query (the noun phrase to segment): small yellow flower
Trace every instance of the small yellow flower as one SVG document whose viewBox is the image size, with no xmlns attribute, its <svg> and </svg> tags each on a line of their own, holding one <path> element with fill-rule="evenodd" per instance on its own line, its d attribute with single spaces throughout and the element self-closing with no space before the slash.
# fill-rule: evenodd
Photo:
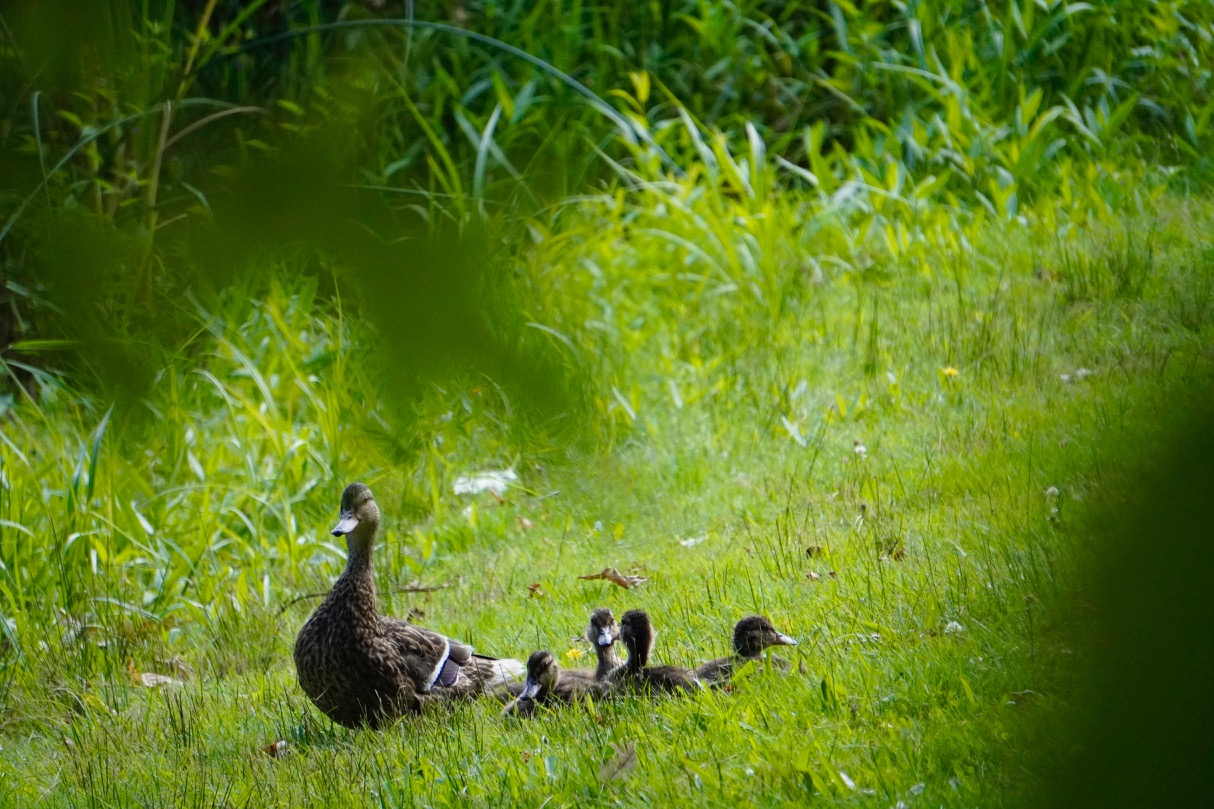
<svg viewBox="0 0 1214 809">
<path fill-rule="evenodd" d="M 582 658 L 585 654 L 582 650 L 575 647 L 568 650 L 564 655 L 565 659 L 571 661 Z"/>
<path fill-rule="evenodd" d="M 941 373 L 948 378 L 953 378 L 957 376 L 959 372 L 955 367 L 950 366 L 946 366 L 941 369 Z"/>
</svg>

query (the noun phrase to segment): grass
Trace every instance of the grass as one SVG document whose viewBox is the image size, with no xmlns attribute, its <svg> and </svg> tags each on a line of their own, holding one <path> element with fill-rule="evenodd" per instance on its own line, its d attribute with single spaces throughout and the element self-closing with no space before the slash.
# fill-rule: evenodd
<svg viewBox="0 0 1214 809">
<path fill-rule="evenodd" d="M 1089 693 L 1091 577 L 1110 547 L 1101 527 L 1144 456 L 1209 399 L 1214 281 L 1208 174 L 1210 13 L 1190 3 L 1028 3 L 853 7 L 849 4 L 416 4 L 418 26 L 368 24 L 366 4 L 203 2 L 98 4 L 66 32 L 52 5 L 30 4 L 1 18 L 0 82 L 17 102 L 2 112 L 5 211 L 0 251 L 0 657 L 0 806 L 727 804 L 1006 805 L 1043 802 L 1068 771 L 1072 726 Z M 734 621 L 760 611 L 799 640 L 790 674 L 750 670 L 728 690 L 677 700 L 620 699 L 508 723 L 488 701 L 463 705 L 374 734 L 335 729 L 300 694 L 289 659 L 294 635 L 345 558 L 328 534 L 342 487 L 355 478 L 371 484 L 387 518 L 376 563 L 382 607 L 506 656 L 548 647 L 570 666 L 587 660 L 578 636 L 592 607 L 647 608 L 660 631 L 656 658 L 683 665 L 724 654 Z M 510 467 L 521 479 L 502 499 L 451 493 L 459 474 Z M 633 591 L 577 578 L 607 566 L 649 578 Z M 68 33 L 105 29 L 114 40 L 76 47 Z M 146 673 L 183 683 L 145 687 Z"/>
<path fill-rule="evenodd" d="M 1066 751 L 1025 762 L 1019 752 L 1065 720 L 1081 693 L 1074 662 L 1083 634 L 1072 617 L 1088 564 L 1100 551 L 1083 529 L 1134 447 L 1146 446 L 1210 375 L 1211 207 L 1171 197 L 1153 214 L 1127 215 L 1060 236 L 1043 216 L 1022 226 L 967 225 L 967 246 L 926 238 L 902 257 L 836 248 L 861 218 L 799 222 L 808 194 L 785 190 L 757 202 L 694 178 L 575 200 L 537 223 L 532 245 L 516 254 L 528 314 L 589 377 L 590 403 L 574 433 L 535 429 L 508 395 L 482 378 L 457 378 L 420 396 L 412 421 L 425 450 L 402 456 L 377 374 L 376 332 L 319 293 L 323 274 L 271 271 L 207 303 L 188 301 L 197 334 L 160 372 L 142 414 L 80 397 L 61 376 L 38 370 L 36 395 L 7 403 L 0 452 L 0 589 L 4 617 L 0 801 L 8 805 L 283 805 L 790 803 L 985 805 L 1030 801 Z M 388 517 L 376 565 L 383 607 L 502 655 L 549 647 L 571 665 L 587 659 L 576 637 L 592 607 L 647 608 L 659 627 L 658 658 L 683 665 L 725 653 L 732 623 L 758 611 L 801 640 L 789 675 L 753 670 L 732 689 L 679 700 L 624 699 L 558 712 L 530 723 L 507 722 L 484 700 L 371 734 L 337 729 L 317 714 L 295 686 L 289 648 L 308 611 L 342 566 L 342 551 L 327 536 L 342 485 L 356 477 L 372 485 Z M 450 494 L 457 474 L 512 465 L 522 480 L 503 500 Z M 650 577 L 635 591 L 577 579 L 608 565 Z M 135 677 L 146 671 L 187 679 L 181 686 L 141 688 Z M 422 595 L 396 591 L 412 581 L 446 587 Z M 281 739 L 287 755 L 273 758 L 261 749 Z M 631 750 L 636 764 L 609 777 Z"/>
</svg>

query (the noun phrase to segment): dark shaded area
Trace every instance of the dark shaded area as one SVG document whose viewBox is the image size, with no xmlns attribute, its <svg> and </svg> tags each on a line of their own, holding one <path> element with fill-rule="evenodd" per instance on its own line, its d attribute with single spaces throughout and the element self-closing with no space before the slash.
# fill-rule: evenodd
<svg viewBox="0 0 1214 809">
<path fill-rule="evenodd" d="M 1052 785 L 1049 805 L 1059 807 L 1214 806 L 1214 527 L 1209 510 L 1214 501 L 1214 414 L 1208 396 L 1179 397 L 1198 408 L 1191 420 L 1183 421 L 1145 464 L 1133 484 L 1121 489 L 1122 501 L 1095 524 L 1096 546 L 1106 550 L 1093 590 L 1096 624 L 1090 647 L 1090 668 L 1085 672 L 1088 696 L 1081 704 L 1074 749 Z M 1046 747 L 1057 745 L 1060 739 L 1049 739 Z"/>
<path fill-rule="evenodd" d="M 424 147 L 392 169 L 390 195 L 368 180 L 368 169 L 399 148 L 394 140 L 429 144 L 417 119 L 386 119 L 377 81 L 387 69 L 353 41 L 323 53 L 316 37 L 287 39 L 225 59 L 191 37 L 210 4 L 153 2 L 141 9 L 123 1 L 89 4 L 52 0 L 10 4 L 0 11 L 14 47 L 0 58 L 5 102 L 0 114 L 3 222 L 14 226 L 0 244 L 0 350 L 19 363 L 66 370 L 79 390 L 116 403 L 117 428 L 148 416 L 139 405 L 167 357 L 189 349 L 199 324 L 191 296 L 205 302 L 232 289 L 257 290 L 257 278 L 333 270 L 322 286 L 341 298 L 346 311 L 373 324 L 378 339 L 357 362 L 374 368 L 381 400 L 392 403 L 400 446 L 411 446 L 410 410 L 424 386 L 462 378 L 487 379 L 502 390 L 523 424 L 545 423 L 579 410 L 583 383 L 547 340 L 526 326 L 523 302 L 509 272 L 522 207 L 486 217 L 468 197 L 424 194 L 434 186 Z M 221 48 L 288 29 L 386 9 L 383 4 L 267 2 L 242 19 L 247 3 L 218 2 L 204 24 L 213 34 L 241 22 Z M 523 180 L 497 179 L 482 203 L 536 197 Z M 46 171 L 68 149 L 92 137 L 60 171 Z M 211 102 L 182 102 L 202 91 L 220 92 Z"/>
</svg>

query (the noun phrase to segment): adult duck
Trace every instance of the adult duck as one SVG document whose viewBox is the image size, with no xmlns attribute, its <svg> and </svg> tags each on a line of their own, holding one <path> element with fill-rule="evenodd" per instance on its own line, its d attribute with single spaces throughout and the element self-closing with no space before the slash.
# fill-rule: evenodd
<svg viewBox="0 0 1214 809">
<path fill-rule="evenodd" d="M 487 688 L 522 676 L 523 665 L 515 660 L 498 660 L 474 654 L 472 647 L 444 635 L 378 614 L 372 567 L 373 546 L 381 515 L 369 487 L 354 482 L 343 491 L 339 522 L 331 534 L 346 537 L 348 555 L 346 567 L 325 599 L 300 630 L 293 651 L 300 687 L 323 714 L 342 726 L 380 728 L 403 715 L 417 712 L 429 701 L 478 693 Z"/>
<path fill-rule="evenodd" d="M 647 613 L 641 610 L 630 610 L 622 616 L 620 623 L 620 638 L 628 652 L 628 660 L 611 673 L 609 680 L 624 687 L 652 692 L 674 692 L 691 691 L 702 687 L 692 670 L 682 667 L 666 665 L 660 666 L 649 666 L 648 661 L 656 635 Z"/>
<path fill-rule="evenodd" d="M 713 660 L 703 664 L 693 671 L 701 682 L 712 685 L 720 684 L 728 680 L 739 667 L 750 661 L 761 661 L 764 649 L 777 645 L 796 646 L 798 642 L 791 637 L 778 631 L 767 617 L 753 614 L 744 618 L 736 623 L 733 634 L 734 655 Z"/>
<path fill-rule="evenodd" d="M 539 706 L 560 703 L 567 703 L 586 696 L 601 696 L 610 688 L 606 683 L 582 676 L 581 672 L 561 670 L 554 655 L 545 649 L 533 653 L 528 659 L 526 666 L 526 678 L 522 691 L 503 711 L 504 716 L 532 717 Z"/>
</svg>

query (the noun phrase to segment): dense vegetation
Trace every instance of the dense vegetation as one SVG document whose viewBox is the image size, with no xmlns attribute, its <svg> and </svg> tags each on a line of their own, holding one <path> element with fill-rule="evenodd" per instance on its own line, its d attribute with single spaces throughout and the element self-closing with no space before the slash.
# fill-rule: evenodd
<svg viewBox="0 0 1214 809">
<path fill-rule="evenodd" d="M 1132 477 L 1133 460 L 1210 390 L 1214 270 L 1208 190 L 1214 10 L 1184 1 L 584 3 L 65 0 L 8 4 L 0 13 L 0 370 L 0 801 L 18 805 L 218 805 L 723 802 L 1018 803 L 1067 765 L 1061 734 L 1081 696 L 1087 569 L 1106 547 L 1086 526 Z M 683 664 L 723 653 L 734 620 L 760 610 L 802 640 L 789 676 L 755 671 L 724 692 L 681 701 L 605 703 L 520 724 L 499 721 L 494 704 L 471 704 L 379 734 L 345 732 L 324 722 L 297 690 L 288 652 L 296 630 L 345 559 L 327 535 L 344 482 L 369 482 L 388 516 L 377 568 L 384 607 L 506 655 L 548 646 L 572 666 L 586 651 L 572 640 L 595 605 L 648 608 L 661 630 L 658 655 Z M 452 494 L 458 475 L 514 467 L 521 481 L 501 498 Z M 607 566 L 650 578 L 634 591 L 576 578 Z"/>
</svg>

